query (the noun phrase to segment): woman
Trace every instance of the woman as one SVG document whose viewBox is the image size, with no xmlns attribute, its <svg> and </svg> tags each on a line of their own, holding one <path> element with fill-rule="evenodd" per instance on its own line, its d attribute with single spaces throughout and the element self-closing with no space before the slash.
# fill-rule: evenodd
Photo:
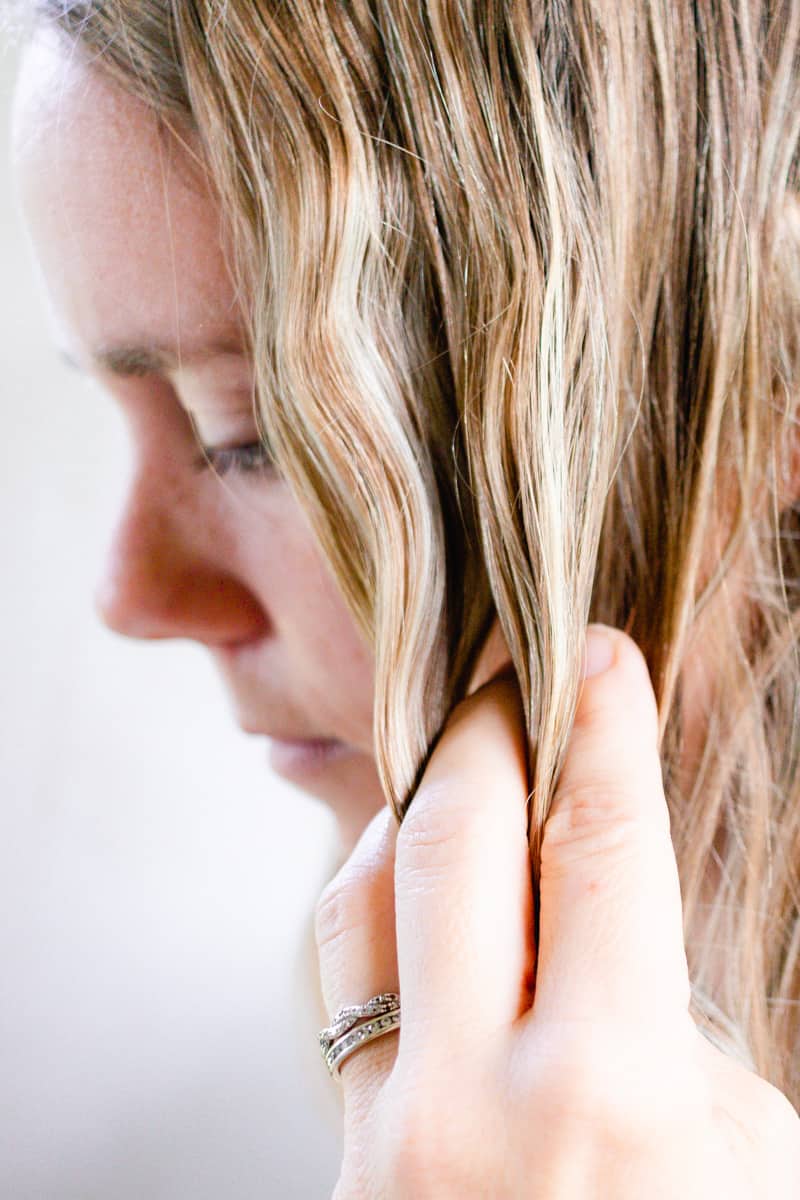
<svg viewBox="0 0 800 1200">
<path fill-rule="evenodd" d="M 15 139 L 23 198 L 65 354 L 107 386 L 126 414 L 137 457 L 133 483 L 114 540 L 100 606 L 109 624 L 136 637 L 190 636 L 209 646 L 231 687 L 243 726 L 275 737 L 274 766 L 332 802 L 354 851 L 319 905 L 322 985 L 334 1020 L 322 1046 L 345 1091 L 345 1147 L 337 1195 L 668 1196 L 796 1196 L 800 1182 L 800 978 L 797 608 L 800 219 L 798 215 L 800 2 L 645 0 L 631 5 L 401 4 L 393 0 L 42 3 L 21 80 Z"/>
</svg>

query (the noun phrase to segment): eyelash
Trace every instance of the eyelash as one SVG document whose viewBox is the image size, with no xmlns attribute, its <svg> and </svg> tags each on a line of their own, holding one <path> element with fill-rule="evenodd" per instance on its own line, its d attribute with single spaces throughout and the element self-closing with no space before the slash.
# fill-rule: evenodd
<svg viewBox="0 0 800 1200">
<path fill-rule="evenodd" d="M 246 475 L 272 471 L 276 468 L 268 448 L 262 442 L 253 442 L 245 445 L 227 448 L 202 447 L 204 464 L 208 465 L 220 476 L 233 472 Z"/>
</svg>

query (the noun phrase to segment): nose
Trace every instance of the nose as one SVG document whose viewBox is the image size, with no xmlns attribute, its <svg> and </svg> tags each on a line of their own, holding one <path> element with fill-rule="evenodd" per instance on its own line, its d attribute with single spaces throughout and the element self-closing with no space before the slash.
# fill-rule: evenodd
<svg viewBox="0 0 800 1200">
<path fill-rule="evenodd" d="M 263 636 L 269 625 L 261 603 L 226 561 L 225 538 L 199 506 L 141 475 L 132 484 L 109 545 L 102 574 L 95 592 L 95 606 L 105 626 L 125 636 L 146 639 L 187 638 L 212 646 L 233 645 Z"/>
</svg>

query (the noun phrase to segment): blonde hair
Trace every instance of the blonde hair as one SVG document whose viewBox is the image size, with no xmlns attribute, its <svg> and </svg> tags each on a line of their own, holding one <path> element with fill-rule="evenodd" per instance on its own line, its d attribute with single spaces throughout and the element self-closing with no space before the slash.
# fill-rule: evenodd
<svg viewBox="0 0 800 1200">
<path fill-rule="evenodd" d="M 583 627 L 592 618 L 626 628 L 647 656 L 659 705 L 664 776 L 681 879 L 695 1019 L 706 1034 L 800 1102 L 800 674 L 797 657 L 800 471 L 795 431 L 800 385 L 800 0 L 638 0 L 619 5 L 589 0 L 398 3 L 394 0 L 86 0 L 46 0 L 39 8 L 170 123 L 193 130 L 228 213 L 257 372 L 261 422 L 279 463 L 309 515 L 356 618 L 376 653 L 375 755 L 388 800 L 401 817 L 450 708 L 464 693 L 495 614 L 508 642 L 524 699 L 531 754 L 530 834 L 533 868 L 576 705 Z"/>
</svg>

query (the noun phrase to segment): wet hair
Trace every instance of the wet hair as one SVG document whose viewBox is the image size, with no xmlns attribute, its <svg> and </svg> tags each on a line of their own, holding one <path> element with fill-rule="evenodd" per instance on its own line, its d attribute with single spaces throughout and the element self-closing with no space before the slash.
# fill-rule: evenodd
<svg viewBox="0 0 800 1200">
<path fill-rule="evenodd" d="M 465 692 L 491 623 L 498 618 L 521 685 L 530 745 L 530 834 L 534 870 L 576 703 L 583 631 L 589 618 L 626 628 L 646 654 L 659 704 L 661 757 L 681 880 L 694 1018 L 704 1033 L 800 1102 L 800 674 L 797 649 L 800 542 L 797 412 L 800 399 L 800 0 L 635 0 L 617 5 L 578 0 L 411 0 L 41 0 L 36 11 L 199 148 L 227 213 L 258 382 L 259 421 L 283 472 L 307 512 L 375 658 L 375 751 L 387 800 L 402 817 L 449 709 Z"/>
</svg>

